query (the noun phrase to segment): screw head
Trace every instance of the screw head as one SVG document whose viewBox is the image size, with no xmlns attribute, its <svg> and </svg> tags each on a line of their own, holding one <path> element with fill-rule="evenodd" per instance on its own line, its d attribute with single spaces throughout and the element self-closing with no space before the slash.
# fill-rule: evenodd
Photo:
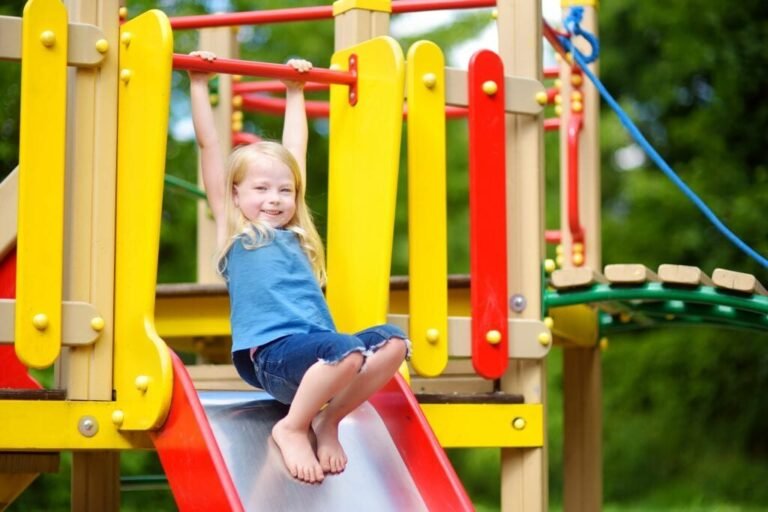
<svg viewBox="0 0 768 512">
<path fill-rule="evenodd" d="M 512 422 L 512 427 L 516 430 L 520 431 L 526 428 L 527 423 L 525 419 L 521 417 L 516 417 Z"/>
<path fill-rule="evenodd" d="M 491 80 L 488 80 L 482 84 L 482 89 L 484 93 L 490 96 L 495 95 L 498 91 L 498 86 L 496 82 Z"/>
<path fill-rule="evenodd" d="M 437 78 L 435 74 L 433 73 L 427 73 L 423 75 L 422 79 L 423 83 L 428 89 L 432 89 L 435 87 Z"/>
<path fill-rule="evenodd" d="M 96 42 L 95 47 L 98 52 L 103 54 L 107 52 L 109 48 L 109 44 L 107 40 L 105 39 L 100 39 Z"/>
<path fill-rule="evenodd" d="M 100 332 L 104 329 L 105 325 L 105 321 L 102 317 L 98 316 L 93 318 L 92 318 L 90 323 L 91 327 L 94 331 Z"/>
<path fill-rule="evenodd" d="M 431 328 L 426 331 L 426 337 L 427 341 L 433 344 L 437 343 L 439 339 L 439 330 L 435 328 Z"/>
<path fill-rule="evenodd" d="M 510 299 L 510 308 L 515 312 L 520 313 L 524 311 L 527 305 L 527 302 L 525 298 L 522 294 L 514 294 Z"/>
<path fill-rule="evenodd" d="M 97 420 L 92 416 L 82 416 L 78 422 L 78 430 L 83 436 L 88 437 L 93 437 L 98 432 L 99 428 Z"/>
<path fill-rule="evenodd" d="M 500 342 L 502 337 L 501 333 L 497 330 L 491 330 L 486 333 L 486 339 L 489 343 L 494 345 L 499 343 Z"/>
</svg>

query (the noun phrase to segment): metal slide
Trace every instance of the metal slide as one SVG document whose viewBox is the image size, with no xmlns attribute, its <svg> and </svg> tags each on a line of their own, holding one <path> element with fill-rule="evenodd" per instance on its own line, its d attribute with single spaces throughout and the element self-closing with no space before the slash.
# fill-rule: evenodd
<svg viewBox="0 0 768 512">
<path fill-rule="evenodd" d="M 363 511 L 367 512 L 470 511 L 473 507 L 445 454 L 434 436 L 407 385 L 399 375 L 369 401 L 343 420 L 340 426 L 340 438 L 349 458 L 348 468 L 341 475 L 330 475 L 319 485 L 301 483 L 290 476 L 270 435 L 273 424 L 286 414 L 286 407 L 260 391 L 208 391 L 197 394 L 181 361 L 174 356 L 174 395 L 166 425 L 152 437 L 180 510 L 233 510 L 278 512 L 311 511 Z"/>
<path fill-rule="evenodd" d="M 279 451 L 269 435 L 274 423 L 285 415 L 287 408 L 262 392 L 210 392 L 199 395 L 245 510 L 294 511 L 320 510 L 382 512 L 399 511 L 427 511 L 426 505 L 376 410 L 369 404 L 365 404 L 344 420 L 340 426 L 340 439 L 349 458 L 348 470 L 339 475 L 330 475 L 319 485 L 304 484 L 292 478 L 284 467 Z"/>
</svg>

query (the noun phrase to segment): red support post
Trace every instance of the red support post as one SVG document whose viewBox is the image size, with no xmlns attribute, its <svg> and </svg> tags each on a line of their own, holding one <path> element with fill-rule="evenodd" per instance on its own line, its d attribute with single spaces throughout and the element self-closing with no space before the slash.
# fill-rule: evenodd
<svg viewBox="0 0 768 512">
<path fill-rule="evenodd" d="M 503 64 L 499 56 L 488 50 L 480 50 L 470 59 L 468 76 L 469 124 L 470 258 L 472 325 L 472 359 L 475 370 L 484 377 L 490 379 L 501 378 L 508 364 L 507 261 L 506 232 L 506 171 L 504 79 Z"/>
</svg>

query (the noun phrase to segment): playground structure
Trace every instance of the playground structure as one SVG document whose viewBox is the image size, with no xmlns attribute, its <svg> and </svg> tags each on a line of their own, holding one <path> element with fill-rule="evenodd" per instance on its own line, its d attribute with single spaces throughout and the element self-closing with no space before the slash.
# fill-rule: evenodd
<svg viewBox="0 0 768 512">
<path fill-rule="evenodd" d="M 241 510 L 311 503 L 345 509 L 383 459 L 398 477 L 378 494 L 382 510 L 466 510 L 472 507 L 440 447 L 499 447 L 502 455 L 502 510 L 547 511 L 546 386 L 543 361 L 554 342 L 563 346 L 565 371 L 565 509 L 572 512 L 601 509 L 601 436 L 599 342 L 601 334 L 650 324 L 693 321 L 766 329 L 767 292 L 752 276 L 719 269 L 710 278 L 695 268 L 663 264 L 656 273 L 637 265 L 607 266 L 601 275 L 599 224 L 598 96 L 571 65 L 561 65 L 559 92 L 542 86 L 542 33 L 551 37 L 538 1 L 498 4 L 499 52 L 476 53 L 468 70 L 445 68 L 440 48 L 426 41 L 412 45 L 405 60 L 400 46 L 387 36 L 389 15 L 407 10 L 496 6 L 487 0 L 343 1 L 316 8 L 170 19 L 155 10 L 120 24 L 118 0 L 85 1 L 29 0 L 23 19 L 0 18 L 0 58 L 23 60 L 20 165 L 0 186 L 0 342 L 14 344 L 1 347 L 0 504 L 10 503 L 40 472 L 56 470 L 60 451 L 73 452 L 73 510 L 111 510 L 119 505 L 119 450 L 157 449 L 180 509 Z M 360 450 L 352 456 L 368 462 L 313 489 L 282 479 L 276 464 L 250 465 L 245 460 L 272 460 L 266 447 L 270 423 L 281 410 L 256 392 L 198 394 L 194 388 L 224 388 L 236 380 L 230 366 L 183 366 L 164 343 L 184 348 L 192 339 L 202 356 L 214 361 L 228 350 L 209 341 L 229 335 L 226 293 L 209 266 L 214 231 L 201 201 L 198 220 L 199 284 L 155 287 L 171 68 L 221 71 L 217 112 L 219 133 L 233 133 L 233 144 L 250 140 L 237 126 L 239 108 L 280 106 L 248 93 L 275 85 L 233 81 L 227 73 L 276 78 L 291 76 L 285 66 L 239 62 L 231 24 L 311 18 L 335 17 L 335 49 L 329 69 L 314 69 L 306 79 L 330 85 L 330 104 L 315 106 L 330 115 L 328 300 L 339 329 L 349 331 L 388 319 L 407 328 L 415 347 L 411 384 L 398 377 L 354 416 L 348 440 Z M 470 137 L 471 278 L 448 277 L 445 235 L 445 117 L 467 115 Z M 404 94 L 408 98 L 409 279 L 389 277 Z M 543 129 L 561 130 L 562 230 L 545 233 L 543 219 Z M 172 30 L 201 28 L 201 46 L 223 57 L 212 65 L 173 53 Z M 37 390 L 26 369 L 58 367 L 55 390 Z M 562 244 L 561 270 L 544 261 L 544 239 Z M 542 120 L 543 104 L 560 103 L 560 120 Z M 387 447 L 379 458 L 357 436 L 375 439 Z M 595 32 L 594 2 L 586 1 L 585 27 Z M 238 443 L 259 447 L 255 454 L 238 453 Z M 369 196 L 378 198 L 376 211 L 365 207 Z M 44 152 L 34 145 L 40 140 L 51 141 Z M 252 435 L 238 439 L 236 424 Z M 543 266 L 553 288 L 542 284 Z"/>
</svg>

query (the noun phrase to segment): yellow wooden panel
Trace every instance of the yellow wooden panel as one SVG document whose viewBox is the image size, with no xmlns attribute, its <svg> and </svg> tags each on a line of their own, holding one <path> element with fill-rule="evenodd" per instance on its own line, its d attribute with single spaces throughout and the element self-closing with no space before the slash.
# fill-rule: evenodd
<svg viewBox="0 0 768 512">
<path fill-rule="evenodd" d="M 448 353 L 447 345 L 448 337 L 447 314 L 448 305 L 447 284 L 446 171 L 445 130 L 445 92 L 444 57 L 439 47 L 432 42 L 420 41 L 411 46 L 408 52 L 406 76 L 408 103 L 408 214 L 409 236 L 409 300 L 410 308 L 409 335 L 414 346 L 411 362 L 418 373 L 427 376 L 438 376 L 447 365 Z"/>
<path fill-rule="evenodd" d="M 66 9 L 60 0 L 30 0 L 25 6 L 22 24 L 22 68 L 19 155 L 19 178 L 17 256 L 17 304 L 15 322 L 15 350 L 20 360 L 30 368 L 45 368 L 54 363 L 61 350 L 61 322 L 64 188 L 68 25 Z"/>
<path fill-rule="evenodd" d="M 542 447 L 544 439 L 543 408 L 542 404 L 421 404 L 422 409 L 441 445 L 446 448 L 493 447 Z"/>
<path fill-rule="evenodd" d="M 402 106 L 404 90 L 404 60 L 399 44 L 389 37 L 379 37 L 336 53 L 332 59 L 333 65 L 344 70 L 350 69 L 350 57 L 354 55 L 358 62 L 357 103 L 353 107 L 349 100 L 349 86 L 331 86 L 330 144 L 328 230 L 328 275 L 327 298 L 337 326 L 342 331 L 351 332 L 385 321 L 387 309 L 398 168 L 402 126 Z"/>
<path fill-rule="evenodd" d="M 19 400 L 0 400 L 0 416 L 3 420 L 0 424 L 0 447 L 6 450 L 47 451 L 94 449 L 140 449 L 152 448 L 152 443 L 143 432 L 121 432 L 113 420 L 113 415 L 118 408 L 114 402 L 38 400 L 23 401 Z"/>
<path fill-rule="evenodd" d="M 153 9 L 121 26 L 119 97 L 118 102 L 117 197 L 114 377 L 117 400 L 123 414 L 122 429 L 141 430 L 157 427 L 164 421 L 170 402 L 172 387 L 172 368 L 167 346 L 157 335 L 154 326 L 154 307 L 168 115 L 173 41 L 169 22 L 162 12 Z"/>
</svg>

